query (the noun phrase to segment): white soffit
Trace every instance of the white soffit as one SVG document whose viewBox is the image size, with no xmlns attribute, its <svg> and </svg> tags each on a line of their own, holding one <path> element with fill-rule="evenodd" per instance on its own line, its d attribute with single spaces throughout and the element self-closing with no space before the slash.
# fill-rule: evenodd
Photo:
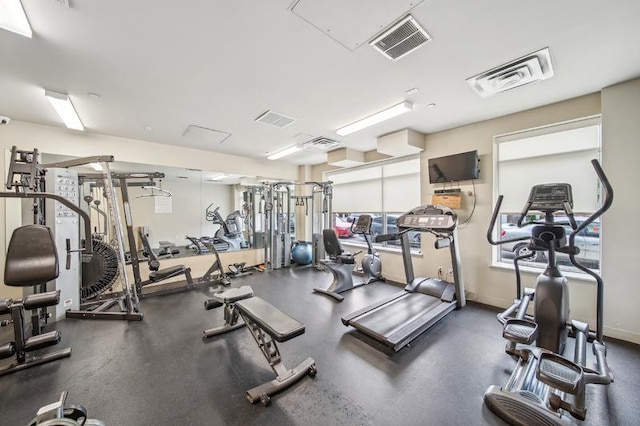
<svg viewBox="0 0 640 426">
<path fill-rule="evenodd" d="M 291 12 L 346 48 L 352 51 L 365 44 L 376 34 L 406 14 L 425 0 L 408 1 L 404 0 L 384 1 L 351 0 L 347 1 L 341 0 L 297 0 L 290 8 Z"/>
<path fill-rule="evenodd" d="M 207 145 L 200 144 L 194 145 L 200 148 L 217 144 L 221 144 L 232 135 L 230 133 L 200 126 L 194 125 L 189 125 L 182 136 L 194 142 L 203 143 Z"/>
<path fill-rule="evenodd" d="M 480 96 L 485 98 L 496 94 L 502 92 L 535 82 L 551 78 L 554 74 L 550 57 L 549 48 L 545 48 L 532 53 L 477 75 L 466 80 L 467 82 Z"/>
<path fill-rule="evenodd" d="M 341 148 L 327 153 L 327 162 L 329 165 L 341 167 L 351 167 L 359 165 L 365 163 L 364 152 L 355 150 L 350 148 Z"/>
<path fill-rule="evenodd" d="M 400 157 L 418 153 L 424 150 L 425 142 L 425 135 L 410 129 L 404 129 L 404 130 L 382 136 L 377 138 L 377 152 L 394 157 Z"/>
</svg>

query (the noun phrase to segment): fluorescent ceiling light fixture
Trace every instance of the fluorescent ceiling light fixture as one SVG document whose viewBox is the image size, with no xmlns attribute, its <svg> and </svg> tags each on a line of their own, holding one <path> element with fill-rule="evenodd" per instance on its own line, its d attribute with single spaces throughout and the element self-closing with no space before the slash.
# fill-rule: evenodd
<svg viewBox="0 0 640 426">
<path fill-rule="evenodd" d="M 99 163 L 90 163 L 90 164 L 94 169 L 95 171 L 99 171 L 99 172 L 103 171 L 102 165 Z"/>
<path fill-rule="evenodd" d="M 76 130 L 83 131 L 84 127 L 76 112 L 74 107 L 69 98 L 68 95 L 56 92 L 45 90 L 45 96 L 68 128 Z"/>
<path fill-rule="evenodd" d="M 297 145 L 294 145 L 276 153 L 272 154 L 267 157 L 270 160 L 274 160 L 290 155 L 299 151 L 303 149 L 303 148 Z"/>
<path fill-rule="evenodd" d="M 228 177 L 228 175 L 226 174 L 220 174 L 209 178 L 208 180 L 211 181 L 217 181 Z"/>
<path fill-rule="evenodd" d="M 363 119 L 355 122 L 336 130 L 336 133 L 342 137 L 355 132 L 387 120 L 412 110 L 414 106 L 409 102 L 403 102 L 398 104 Z"/>
<path fill-rule="evenodd" d="M 32 37 L 32 31 L 20 0 L 0 0 L 0 27 L 23 36 L 30 38 Z"/>
</svg>

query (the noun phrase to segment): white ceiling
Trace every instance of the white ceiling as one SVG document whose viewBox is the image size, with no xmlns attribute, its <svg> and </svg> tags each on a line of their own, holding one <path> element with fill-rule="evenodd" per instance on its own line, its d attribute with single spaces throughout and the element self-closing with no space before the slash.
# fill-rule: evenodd
<svg viewBox="0 0 640 426">
<path fill-rule="evenodd" d="M 640 0 L 553 0 L 425 0 L 385 2 L 325 0 L 326 7 L 318 7 L 318 0 L 235 0 L 174 2 L 151 0 L 70 0 L 69 10 L 53 0 L 22 0 L 34 33 L 32 40 L 0 29 L 0 114 L 16 120 L 60 127 L 64 126 L 44 97 L 43 88 L 68 93 L 86 127 L 85 131 L 260 158 L 289 146 L 320 136 L 336 139 L 348 147 L 363 151 L 375 149 L 377 136 L 407 128 L 427 134 L 595 92 L 609 85 L 640 76 Z M 464 81 L 469 77 L 544 47 L 550 47 L 555 77 L 482 100 Z M 434 39 L 394 63 L 386 59 L 368 45 L 380 28 L 406 15 L 408 10 Z M 343 138 L 336 135 L 335 129 L 404 100 L 414 103 L 414 111 Z M 298 120 L 284 130 L 255 122 L 255 117 L 270 109 Z M 182 135 L 190 124 L 232 134 L 221 143 Z M 284 159 L 299 165 L 326 162 L 326 153 L 302 152 Z M 411 88 L 420 89 L 414 95 L 405 94 Z M 436 108 L 424 108 L 434 102 Z"/>
</svg>

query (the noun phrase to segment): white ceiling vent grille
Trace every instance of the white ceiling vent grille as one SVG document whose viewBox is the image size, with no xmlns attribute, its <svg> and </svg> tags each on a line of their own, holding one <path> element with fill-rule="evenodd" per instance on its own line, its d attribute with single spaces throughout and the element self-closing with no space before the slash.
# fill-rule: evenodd
<svg viewBox="0 0 640 426">
<path fill-rule="evenodd" d="M 303 144 L 303 148 L 323 151 L 327 151 L 336 147 L 340 145 L 340 142 L 324 137 L 317 137 Z"/>
<path fill-rule="evenodd" d="M 280 128 L 284 128 L 294 123 L 296 120 L 295 118 L 289 117 L 271 110 L 268 110 L 255 119 L 255 121 L 276 127 Z"/>
<path fill-rule="evenodd" d="M 492 69 L 470 78 L 465 81 L 483 98 L 528 84 L 550 78 L 554 75 L 549 51 L 548 47 Z"/>
<path fill-rule="evenodd" d="M 370 45 L 390 60 L 397 60 L 413 51 L 431 39 L 424 29 L 415 21 L 411 15 L 408 15 L 373 40 Z"/>
</svg>

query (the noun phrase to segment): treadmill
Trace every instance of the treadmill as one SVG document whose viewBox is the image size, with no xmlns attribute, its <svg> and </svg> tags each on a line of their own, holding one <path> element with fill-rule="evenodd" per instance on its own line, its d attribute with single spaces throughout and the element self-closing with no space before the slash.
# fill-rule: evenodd
<svg viewBox="0 0 640 426">
<path fill-rule="evenodd" d="M 457 243 L 457 216 L 454 211 L 444 206 L 426 205 L 415 208 L 397 219 L 398 233 L 378 235 L 375 242 L 400 240 L 407 285 L 402 291 L 341 318 L 344 325 L 353 327 L 362 333 L 384 344 L 395 351 L 400 350 L 450 312 L 465 305 L 464 287 Z M 449 248 L 453 273 L 453 283 L 433 278 L 415 277 L 410 252 L 409 231 L 429 233 L 436 237 L 435 249 Z"/>
</svg>

